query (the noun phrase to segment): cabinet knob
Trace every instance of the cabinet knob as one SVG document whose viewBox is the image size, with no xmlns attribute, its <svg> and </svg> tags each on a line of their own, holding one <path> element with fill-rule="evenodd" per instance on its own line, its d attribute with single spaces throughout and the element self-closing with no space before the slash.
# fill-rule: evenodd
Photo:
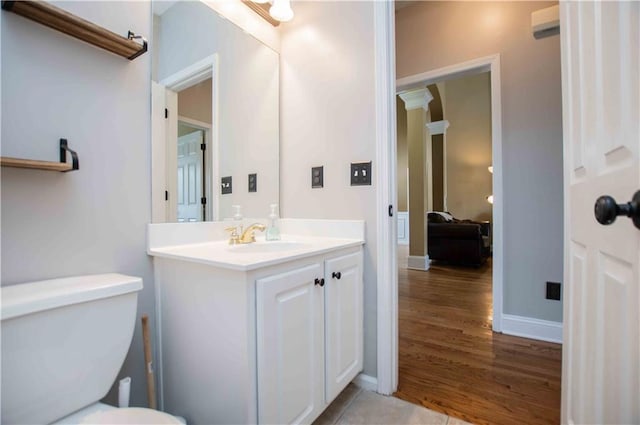
<svg viewBox="0 0 640 425">
<path fill-rule="evenodd" d="M 316 278 L 314 282 L 314 285 L 318 285 L 322 287 L 324 286 L 325 282 L 324 278 L 321 279 L 317 278 Z"/>
<path fill-rule="evenodd" d="M 340 280 L 341 278 L 341 272 L 333 272 L 332 274 L 332 278 L 334 278 Z"/>
</svg>

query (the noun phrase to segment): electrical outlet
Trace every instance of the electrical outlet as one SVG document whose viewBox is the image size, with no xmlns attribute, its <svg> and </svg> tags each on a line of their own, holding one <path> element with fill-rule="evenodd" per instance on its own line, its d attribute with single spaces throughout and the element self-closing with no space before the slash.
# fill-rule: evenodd
<svg viewBox="0 0 640 425">
<path fill-rule="evenodd" d="M 561 298 L 561 283 L 557 282 L 546 282 L 546 299 L 553 300 L 560 300 Z"/>
<path fill-rule="evenodd" d="M 257 192 L 257 173 L 253 173 L 248 175 L 248 192 Z"/>
<path fill-rule="evenodd" d="M 351 163 L 351 186 L 362 185 L 371 185 L 372 183 L 371 168 L 372 170 L 372 161 L 368 162 Z"/>
<path fill-rule="evenodd" d="M 320 167 L 312 167 L 311 176 L 312 189 L 313 188 L 322 188 L 323 186 L 323 166 L 318 166 Z"/>
<path fill-rule="evenodd" d="M 221 180 L 221 194 L 231 194 L 232 192 L 232 179 L 231 175 L 226 177 L 222 177 Z"/>
</svg>

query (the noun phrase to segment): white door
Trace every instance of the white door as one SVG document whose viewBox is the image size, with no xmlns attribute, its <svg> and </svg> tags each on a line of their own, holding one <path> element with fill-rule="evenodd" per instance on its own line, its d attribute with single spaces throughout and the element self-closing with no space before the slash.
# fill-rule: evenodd
<svg viewBox="0 0 640 425">
<path fill-rule="evenodd" d="M 358 374 L 362 370 L 363 362 L 363 313 L 362 254 L 358 252 L 325 261 L 325 320 L 326 344 L 325 348 L 326 366 L 326 402 L 330 403 Z"/>
<path fill-rule="evenodd" d="M 310 423 L 324 409 L 324 340 L 323 311 L 324 305 L 323 288 L 315 282 L 323 277 L 321 264 L 313 264 L 292 271 L 257 280 L 256 284 L 257 298 L 256 320 L 257 324 L 258 411 L 258 422 L 262 424 L 287 424 Z"/>
<path fill-rule="evenodd" d="M 572 424 L 627 424 L 640 422 L 640 272 L 640 232 L 627 217 L 618 217 L 614 223 L 606 226 L 599 224 L 594 217 L 594 202 L 602 195 L 610 195 L 620 203 L 627 203 L 640 187 L 639 153 L 640 149 L 640 32 L 640 2 L 561 2 L 561 21 L 565 192 L 565 246 L 564 331 L 562 394 L 562 422 Z"/>
<path fill-rule="evenodd" d="M 201 201 L 203 194 L 203 150 L 200 148 L 204 141 L 202 130 L 198 130 L 191 133 L 178 137 L 177 146 L 177 218 L 178 222 L 194 222 L 203 220 L 203 205 Z"/>
</svg>

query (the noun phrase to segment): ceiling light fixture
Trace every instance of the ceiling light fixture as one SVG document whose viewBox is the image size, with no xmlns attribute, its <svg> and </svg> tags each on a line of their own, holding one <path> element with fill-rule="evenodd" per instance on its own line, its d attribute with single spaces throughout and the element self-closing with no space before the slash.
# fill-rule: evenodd
<svg viewBox="0 0 640 425">
<path fill-rule="evenodd" d="M 271 7 L 269 11 L 271 17 L 281 22 L 287 22 L 293 19 L 294 13 L 290 5 L 290 0 L 274 0 Z"/>
</svg>

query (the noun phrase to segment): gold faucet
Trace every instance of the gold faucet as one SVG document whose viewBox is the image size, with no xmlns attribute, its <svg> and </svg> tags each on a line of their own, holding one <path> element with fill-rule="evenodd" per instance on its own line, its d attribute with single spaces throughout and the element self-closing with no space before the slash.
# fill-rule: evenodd
<svg viewBox="0 0 640 425">
<path fill-rule="evenodd" d="M 265 225 L 258 223 L 254 223 L 242 231 L 242 226 L 240 229 L 241 234 L 238 233 L 238 227 L 232 227 L 225 229 L 231 233 L 229 243 L 230 245 L 241 244 L 247 244 L 255 242 L 255 236 L 254 231 L 257 230 L 261 231 L 265 231 L 266 227 Z"/>
</svg>

